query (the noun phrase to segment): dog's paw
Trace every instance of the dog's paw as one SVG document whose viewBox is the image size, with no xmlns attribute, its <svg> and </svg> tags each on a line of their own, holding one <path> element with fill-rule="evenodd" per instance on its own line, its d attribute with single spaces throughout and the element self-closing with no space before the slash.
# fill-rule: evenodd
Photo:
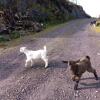
<svg viewBox="0 0 100 100">
<path fill-rule="evenodd" d="M 97 80 L 99 80 L 98 77 L 98 76 L 94 78 Z"/>
<path fill-rule="evenodd" d="M 78 84 L 75 84 L 74 89 L 74 90 L 78 90 Z"/>
<path fill-rule="evenodd" d="M 45 66 L 46 69 L 48 66 Z"/>
<path fill-rule="evenodd" d="M 75 81 L 74 90 L 78 90 L 78 82 L 76 82 Z"/>
</svg>

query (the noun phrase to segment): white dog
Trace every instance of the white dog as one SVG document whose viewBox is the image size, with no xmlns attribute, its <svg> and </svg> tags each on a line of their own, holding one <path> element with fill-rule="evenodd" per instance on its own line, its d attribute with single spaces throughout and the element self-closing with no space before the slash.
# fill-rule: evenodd
<svg viewBox="0 0 100 100">
<path fill-rule="evenodd" d="M 29 66 L 28 65 L 28 63 L 31 63 L 31 67 L 33 64 L 33 60 L 38 59 L 42 59 L 45 63 L 45 69 L 48 65 L 48 61 L 47 52 L 46 46 L 44 46 L 44 49 L 38 50 L 37 51 L 29 50 L 25 47 L 21 47 L 20 50 L 20 52 L 25 54 L 27 59 L 26 60 L 25 67 Z"/>
</svg>

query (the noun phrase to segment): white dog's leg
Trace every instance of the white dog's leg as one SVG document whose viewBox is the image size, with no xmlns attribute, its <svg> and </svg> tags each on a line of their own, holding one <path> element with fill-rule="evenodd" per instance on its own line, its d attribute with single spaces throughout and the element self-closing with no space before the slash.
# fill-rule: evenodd
<svg viewBox="0 0 100 100">
<path fill-rule="evenodd" d="M 33 60 L 31 60 L 31 68 L 33 65 Z"/>
<path fill-rule="evenodd" d="M 97 55 L 100 55 L 100 53 L 97 53 Z"/>
<path fill-rule="evenodd" d="M 43 59 L 45 63 L 45 68 L 49 67 L 48 66 L 48 59 Z"/>
<path fill-rule="evenodd" d="M 25 67 L 27 67 L 28 63 L 27 65 L 27 61 L 25 64 Z"/>
<path fill-rule="evenodd" d="M 25 65 L 25 67 L 27 67 L 30 60 L 27 59 Z"/>
</svg>

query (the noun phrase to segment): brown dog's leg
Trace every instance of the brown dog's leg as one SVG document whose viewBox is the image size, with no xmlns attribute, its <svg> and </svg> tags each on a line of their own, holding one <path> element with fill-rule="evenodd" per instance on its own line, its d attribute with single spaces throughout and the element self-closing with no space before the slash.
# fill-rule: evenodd
<svg viewBox="0 0 100 100">
<path fill-rule="evenodd" d="M 75 79 L 74 91 L 75 90 L 79 89 L 78 88 L 78 84 L 80 80 L 81 76 L 76 76 Z"/>
<path fill-rule="evenodd" d="M 77 90 L 78 89 L 78 85 L 79 81 L 76 81 L 75 85 L 74 86 L 74 90 Z"/>
<path fill-rule="evenodd" d="M 75 80 L 76 75 L 72 75 L 72 78 L 71 78 L 74 82 Z"/>
<path fill-rule="evenodd" d="M 96 70 L 94 70 L 94 75 L 96 79 L 97 80 L 98 80 L 98 76 Z"/>
<path fill-rule="evenodd" d="M 98 80 L 98 76 L 96 70 L 91 67 L 92 68 L 88 69 L 88 72 L 90 72 L 94 74 L 96 80 Z"/>
</svg>

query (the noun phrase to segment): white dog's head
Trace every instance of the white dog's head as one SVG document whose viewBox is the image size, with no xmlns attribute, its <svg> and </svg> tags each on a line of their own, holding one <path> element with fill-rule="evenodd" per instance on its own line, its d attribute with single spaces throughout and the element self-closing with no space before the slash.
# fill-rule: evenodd
<svg viewBox="0 0 100 100">
<path fill-rule="evenodd" d="M 20 52 L 23 53 L 26 49 L 26 47 L 20 47 Z"/>
</svg>

